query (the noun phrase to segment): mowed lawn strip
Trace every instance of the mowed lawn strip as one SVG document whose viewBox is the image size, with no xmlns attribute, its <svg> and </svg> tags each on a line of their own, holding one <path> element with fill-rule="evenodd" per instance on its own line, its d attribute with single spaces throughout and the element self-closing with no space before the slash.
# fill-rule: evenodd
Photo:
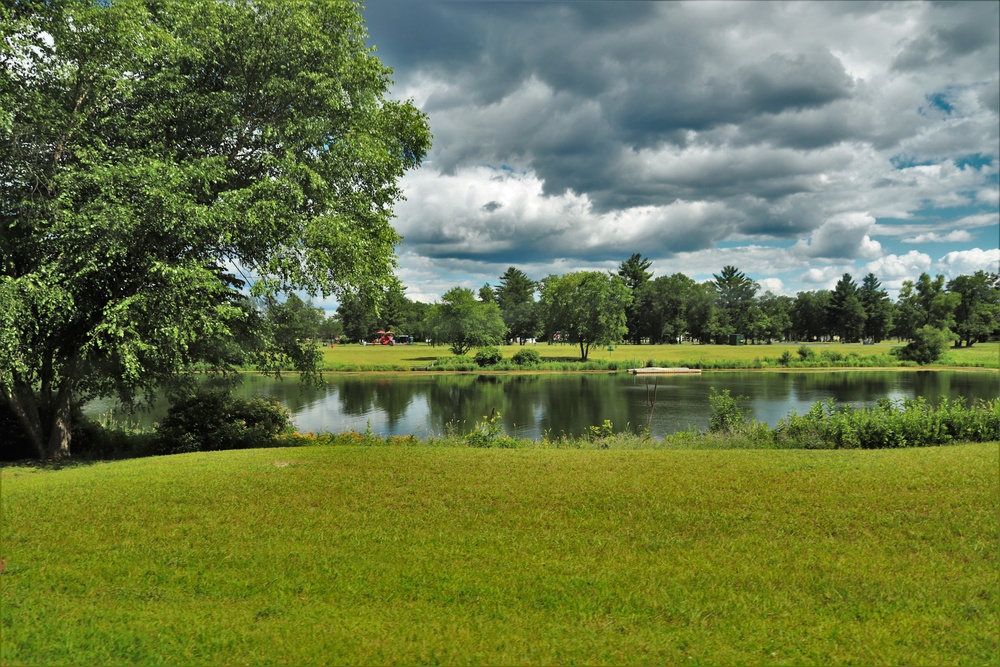
<svg viewBox="0 0 1000 667">
<path fill-rule="evenodd" d="M 0 577 L 0 664 L 373 664 L 402 663 L 831 664 L 997 664 L 1000 620 L 998 537 L 1000 446 L 991 443 L 922 449 L 860 451 L 593 451 L 376 447 L 252 450 L 142 459 L 53 470 L 2 469 L 2 544 L 8 567 Z"/>
<path fill-rule="evenodd" d="M 739 363 L 768 358 L 778 360 L 786 350 L 797 360 L 801 343 L 782 343 L 738 346 L 684 343 L 677 345 L 616 345 L 610 353 L 605 346 L 593 347 L 589 356 L 592 361 L 626 362 L 630 365 L 643 366 L 651 360 L 660 365 L 675 366 L 685 364 L 724 365 L 728 362 Z M 322 347 L 323 365 L 326 369 L 349 368 L 368 369 L 393 367 L 404 370 L 428 367 L 441 358 L 444 363 L 457 359 L 445 345 L 433 346 L 421 343 L 410 345 L 361 345 L 353 343 Z M 1000 368 L 1000 348 L 994 343 L 982 343 L 969 348 L 948 348 L 940 361 L 933 367 L 944 367 L 952 365 L 979 366 L 995 369 Z M 539 353 L 541 362 L 574 362 L 580 359 L 579 345 L 542 343 L 524 345 L 505 345 L 500 348 L 505 359 L 512 358 L 520 349 L 532 349 Z M 886 355 L 904 343 L 886 341 L 875 345 L 864 345 L 856 343 L 818 343 L 805 345 L 819 355 L 824 352 L 863 357 Z M 474 351 L 467 356 L 470 362 Z"/>
</svg>

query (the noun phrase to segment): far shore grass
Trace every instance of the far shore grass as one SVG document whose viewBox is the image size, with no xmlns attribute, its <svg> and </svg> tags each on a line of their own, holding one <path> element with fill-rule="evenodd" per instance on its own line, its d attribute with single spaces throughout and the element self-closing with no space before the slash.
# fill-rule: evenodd
<svg viewBox="0 0 1000 667">
<path fill-rule="evenodd" d="M 781 343 L 739 346 L 683 343 L 676 345 L 643 345 L 617 344 L 609 351 L 607 346 L 597 346 L 591 349 L 589 361 L 594 371 L 611 362 L 619 369 L 649 365 L 672 367 L 686 366 L 704 368 L 763 368 L 769 370 L 782 370 L 778 360 L 786 351 L 799 360 L 798 350 L 804 345 L 816 352 L 816 368 L 824 367 L 822 353 L 863 358 L 879 357 L 883 359 L 903 343 L 887 341 L 874 345 L 863 345 L 859 343 Z M 452 354 L 447 346 L 418 343 L 411 345 L 362 345 L 354 343 L 322 347 L 322 366 L 323 370 L 388 370 L 407 371 L 438 366 L 443 371 L 462 359 Z M 974 367 L 1000 369 L 1000 342 L 987 342 L 964 348 L 949 348 L 938 362 L 921 368 Z M 541 358 L 540 369 L 553 364 L 560 371 L 587 368 L 580 361 L 579 345 L 538 343 L 522 346 L 517 344 L 501 346 L 504 358 L 509 359 L 521 349 L 528 348 L 535 350 Z M 473 363 L 474 350 L 464 358 L 467 363 Z"/>
<path fill-rule="evenodd" d="M 832 664 L 994 665 L 1000 662 L 1000 523 L 1000 442 L 969 445 L 869 451 L 509 450 L 438 447 L 308 447 L 200 453 L 54 468 L 0 468 L 0 607 L 0 665 L 477 664 L 827 665 Z"/>
</svg>

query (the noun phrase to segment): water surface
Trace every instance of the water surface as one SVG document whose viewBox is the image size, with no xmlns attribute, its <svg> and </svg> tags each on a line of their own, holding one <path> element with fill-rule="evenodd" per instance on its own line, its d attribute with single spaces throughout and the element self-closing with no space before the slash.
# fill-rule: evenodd
<svg viewBox="0 0 1000 667">
<path fill-rule="evenodd" d="M 693 426 L 707 430 L 709 389 L 728 390 L 735 396 L 745 396 L 755 418 L 773 425 L 793 410 L 801 414 L 816 402 L 832 399 L 839 405 L 871 406 L 884 397 L 894 400 L 923 397 L 932 402 L 965 396 L 969 401 L 1000 396 L 1000 373 L 947 371 L 876 371 L 794 372 L 715 372 L 698 375 L 633 376 L 620 374 L 464 375 L 426 375 L 416 374 L 327 376 L 326 387 L 308 387 L 294 378 L 276 379 L 247 375 L 237 393 L 244 395 L 265 395 L 279 400 L 291 409 L 297 430 L 320 432 L 365 431 L 369 426 L 373 433 L 422 437 L 467 431 L 497 410 L 508 434 L 535 439 L 586 433 L 588 428 L 610 419 L 616 431 L 649 429 L 654 438 Z M 138 415 L 139 422 L 149 424 L 163 416 L 164 404 L 152 412 Z M 86 412 L 94 414 L 111 409 L 110 402 L 94 402 Z"/>
</svg>

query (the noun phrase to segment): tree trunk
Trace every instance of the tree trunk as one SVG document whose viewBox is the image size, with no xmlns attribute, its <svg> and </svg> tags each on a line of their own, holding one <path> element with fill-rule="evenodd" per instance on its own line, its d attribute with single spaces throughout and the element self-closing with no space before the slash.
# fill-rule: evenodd
<svg viewBox="0 0 1000 667">
<path fill-rule="evenodd" d="M 50 431 L 45 453 L 45 459 L 56 459 L 68 457 L 70 453 L 72 404 L 72 380 L 66 378 L 58 394 L 50 416 Z"/>
<path fill-rule="evenodd" d="M 39 400 L 30 386 L 18 383 L 12 388 L 0 387 L 0 393 L 17 416 L 35 456 L 40 459 L 56 459 L 70 456 L 73 380 L 64 379 L 54 400 Z"/>
</svg>

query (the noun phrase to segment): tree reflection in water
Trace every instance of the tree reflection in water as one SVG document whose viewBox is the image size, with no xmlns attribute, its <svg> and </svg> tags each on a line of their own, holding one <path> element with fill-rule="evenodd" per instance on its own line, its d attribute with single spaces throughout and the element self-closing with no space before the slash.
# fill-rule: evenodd
<svg viewBox="0 0 1000 667">
<path fill-rule="evenodd" d="M 264 395 L 276 398 L 292 410 L 297 428 L 302 431 L 364 431 L 369 425 L 374 433 L 424 437 L 471 430 L 477 422 L 497 410 L 509 435 L 532 438 L 585 435 L 589 427 L 611 420 L 616 430 L 642 431 L 648 420 L 646 379 L 619 374 L 453 375 L 400 374 L 388 376 L 359 375 L 327 376 L 326 386 L 314 387 L 299 382 L 294 376 L 280 380 L 248 375 L 237 391 L 241 395 Z M 1000 393 L 1000 372 L 914 371 L 839 371 L 835 372 L 722 372 L 680 376 L 658 376 L 655 409 L 649 429 L 654 437 L 693 426 L 704 429 L 708 427 L 708 398 L 711 387 L 747 398 L 755 419 L 773 424 L 793 410 L 803 414 L 814 402 L 832 400 L 857 407 L 874 404 L 882 396 L 895 400 L 922 396 L 932 403 L 942 397 L 993 398 Z M 153 423 L 163 414 L 138 414 L 139 423 Z M 98 415 L 112 406 L 96 402 L 86 410 Z"/>
</svg>

